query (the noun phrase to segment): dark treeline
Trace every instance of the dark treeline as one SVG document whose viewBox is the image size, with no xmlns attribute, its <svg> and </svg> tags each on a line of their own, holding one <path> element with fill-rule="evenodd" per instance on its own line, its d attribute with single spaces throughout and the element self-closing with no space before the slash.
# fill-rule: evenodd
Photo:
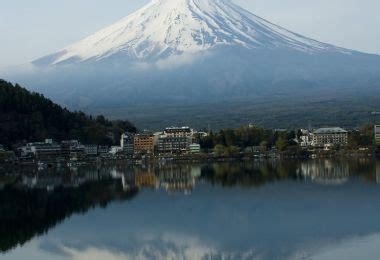
<svg viewBox="0 0 380 260">
<path fill-rule="evenodd" d="M 361 126 L 359 130 L 351 131 L 349 133 L 349 147 L 354 148 L 362 146 L 370 146 L 375 144 L 374 131 L 374 125 L 372 124 L 366 124 Z"/>
<path fill-rule="evenodd" d="M 119 137 L 122 131 L 136 131 L 135 126 L 127 121 L 110 121 L 101 116 L 93 118 L 82 112 L 72 112 L 54 103 L 40 94 L 30 92 L 18 85 L 15 85 L 0 79 L 0 143 L 9 147 L 14 144 L 24 141 L 30 142 L 42 140 L 46 138 L 52 138 L 58 141 L 70 139 L 77 139 L 84 143 L 105 144 L 109 145 L 119 141 Z"/>
<path fill-rule="evenodd" d="M 282 150 L 288 147 L 297 144 L 293 141 L 296 137 L 297 132 L 293 131 L 279 131 L 266 129 L 259 127 L 250 127 L 246 126 L 235 129 L 230 129 L 222 130 L 217 133 L 211 132 L 209 136 L 200 138 L 200 143 L 203 149 L 212 149 L 217 146 L 232 147 L 236 147 L 243 148 L 253 146 L 260 146 L 265 149 L 275 146 Z"/>
</svg>

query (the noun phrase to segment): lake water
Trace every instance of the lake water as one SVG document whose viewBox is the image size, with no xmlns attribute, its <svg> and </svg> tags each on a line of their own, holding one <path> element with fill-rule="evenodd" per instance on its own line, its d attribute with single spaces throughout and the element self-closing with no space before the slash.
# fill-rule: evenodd
<svg viewBox="0 0 380 260">
<path fill-rule="evenodd" d="M 267 161 L 203 164 L 192 165 L 180 164 L 168 164 L 149 166 L 128 166 L 124 165 L 70 169 L 26 170 L 4 169 L 0 179 L 0 259 L 72 259 L 76 260 L 95 259 L 108 260 L 131 259 L 339 259 L 380 259 L 380 161 L 367 159 L 348 160 Z"/>
</svg>

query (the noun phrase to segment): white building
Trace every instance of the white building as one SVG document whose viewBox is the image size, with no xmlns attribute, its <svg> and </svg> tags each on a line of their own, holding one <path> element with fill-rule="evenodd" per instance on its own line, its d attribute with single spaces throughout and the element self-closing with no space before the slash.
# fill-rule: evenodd
<svg viewBox="0 0 380 260">
<path fill-rule="evenodd" d="M 380 145 L 380 125 L 375 125 L 375 140 L 377 145 Z"/>
<path fill-rule="evenodd" d="M 325 147 L 335 145 L 347 145 L 348 143 L 348 132 L 345 130 L 339 127 L 332 127 L 330 128 L 321 128 L 314 131 L 312 135 L 312 146 L 317 147 Z"/>
<path fill-rule="evenodd" d="M 57 158 L 62 156 L 62 153 L 61 146 L 53 141 L 52 139 L 45 139 L 45 142 L 37 142 L 29 143 L 25 146 L 19 148 L 20 155 L 23 157 L 30 157 L 30 156 L 40 159 L 38 160 L 49 161 L 55 161 L 56 159 Z"/>
<path fill-rule="evenodd" d="M 312 134 L 309 130 L 305 129 L 300 129 L 301 135 L 299 137 L 299 145 L 302 147 L 308 147 L 312 146 L 313 141 Z"/>
<path fill-rule="evenodd" d="M 123 148 L 119 146 L 112 146 L 109 152 L 110 154 L 115 155 L 118 153 L 119 153 L 123 151 Z"/>
</svg>

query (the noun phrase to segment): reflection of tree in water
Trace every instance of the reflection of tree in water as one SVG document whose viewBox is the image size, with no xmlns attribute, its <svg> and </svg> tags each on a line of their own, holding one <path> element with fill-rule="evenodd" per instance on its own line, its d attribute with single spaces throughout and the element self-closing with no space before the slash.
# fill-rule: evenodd
<svg viewBox="0 0 380 260">
<path fill-rule="evenodd" d="M 287 179 L 292 180 L 310 179 L 314 182 L 321 184 L 333 184 L 337 185 L 344 184 L 350 177 L 355 176 L 370 182 L 375 182 L 379 183 L 380 177 L 380 170 L 377 171 L 377 167 L 379 167 L 380 163 L 372 159 L 366 159 L 344 160 L 331 160 L 327 159 L 300 161 L 266 161 L 212 164 L 202 167 L 202 177 L 214 184 L 220 184 L 224 186 L 261 186 L 273 182 Z"/>
<path fill-rule="evenodd" d="M 21 187 L 7 186 L 0 191 L 0 251 L 5 252 L 18 245 L 22 245 L 34 237 L 45 233 L 50 229 L 65 219 L 75 213 L 84 213 L 97 206 L 106 207 L 111 201 L 118 200 L 127 200 L 132 198 L 137 194 L 136 190 L 123 191 L 120 181 L 110 179 L 97 182 L 92 182 L 84 184 L 77 188 L 66 188 L 60 187 L 55 189 L 54 192 L 49 192 L 45 189 L 28 189 Z"/>
<path fill-rule="evenodd" d="M 360 175 L 361 178 L 369 182 L 373 182 L 380 183 L 377 181 L 376 174 L 376 170 L 380 165 L 380 161 L 371 159 L 369 158 L 361 158 L 359 159 L 353 160 L 349 160 L 348 162 L 350 169 L 351 174 L 356 175 Z"/>
<path fill-rule="evenodd" d="M 373 159 L 367 158 L 360 158 L 356 159 L 348 160 L 326 159 L 307 161 L 301 163 L 300 170 L 302 175 L 306 178 L 310 178 L 313 182 L 324 185 L 341 185 L 348 181 L 352 177 L 358 177 L 366 181 L 372 182 L 376 182 L 376 165 L 380 164 Z"/>
<path fill-rule="evenodd" d="M 196 180 L 209 182 L 213 184 L 225 186 L 259 187 L 269 183 L 285 180 L 297 180 L 311 179 L 311 173 L 321 179 L 347 178 L 353 175 L 370 182 L 375 182 L 380 179 L 380 163 L 366 158 L 356 160 L 344 160 L 280 161 L 266 161 L 223 163 L 208 164 L 204 165 L 170 164 L 162 166 L 138 167 L 133 167 L 122 165 L 99 168 L 86 168 L 85 172 L 77 171 L 68 173 L 58 172 L 40 174 L 35 183 L 35 174 L 30 175 L 20 174 L 18 178 L 13 175 L 0 175 L 0 251 L 4 252 L 14 247 L 25 243 L 34 237 L 43 234 L 66 218 L 75 213 L 84 213 L 97 206 L 104 207 L 109 203 L 115 200 L 127 200 L 133 198 L 139 188 L 153 187 L 157 188 L 162 187 L 168 192 L 179 191 L 192 191 L 197 182 Z"/>
<path fill-rule="evenodd" d="M 291 179 L 296 180 L 300 178 L 296 170 L 297 164 L 292 162 L 276 161 L 262 161 L 258 162 L 225 163 L 209 165 L 202 168 L 202 177 L 210 181 L 214 184 L 220 184 L 224 186 L 244 186 L 248 187 L 253 186 L 261 186 L 267 183 L 287 179 Z"/>
</svg>

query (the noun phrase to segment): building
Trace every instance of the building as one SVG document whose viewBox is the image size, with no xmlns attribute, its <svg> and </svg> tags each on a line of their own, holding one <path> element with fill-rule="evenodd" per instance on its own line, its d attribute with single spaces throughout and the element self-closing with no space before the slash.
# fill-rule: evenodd
<svg viewBox="0 0 380 260">
<path fill-rule="evenodd" d="M 158 137 L 157 144 L 157 149 L 159 153 L 164 154 L 175 154 L 189 152 L 190 150 L 190 146 L 193 142 L 193 135 L 194 133 L 192 129 L 188 127 L 169 127 L 164 130 L 162 134 Z"/>
<path fill-rule="evenodd" d="M 190 153 L 199 153 L 201 152 L 201 148 L 200 144 L 194 143 L 192 144 L 190 144 L 189 149 L 190 149 Z"/>
<path fill-rule="evenodd" d="M 192 140 L 188 137 L 173 137 L 163 136 L 158 139 L 157 149 L 159 153 L 168 154 L 173 154 L 184 153 L 188 151 Z"/>
<path fill-rule="evenodd" d="M 308 147 L 312 146 L 313 141 L 312 134 L 309 130 L 305 129 L 300 129 L 300 134 L 298 142 L 301 147 Z"/>
<path fill-rule="evenodd" d="M 64 140 L 66 141 L 62 141 L 60 145 L 61 147 L 61 152 L 63 157 L 67 159 L 71 157 L 72 154 L 79 155 L 84 154 L 85 152 L 85 147 L 77 140 Z"/>
<path fill-rule="evenodd" d="M 377 145 L 380 145 L 380 125 L 375 125 L 375 140 Z"/>
<path fill-rule="evenodd" d="M 84 153 L 89 156 L 97 156 L 98 154 L 98 145 L 85 145 L 83 146 L 84 148 Z"/>
<path fill-rule="evenodd" d="M 121 146 L 124 153 L 128 155 L 133 155 L 134 153 L 134 134 L 132 133 L 127 132 L 123 134 L 122 134 L 120 142 L 120 146 Z"/>
<path fill-rule="evenodd" d="M 61 146 L 53 141 L 52 139 L 46 139 L 45 142 L 39 142 L 29 143 L 25 146 L 20 148 L 21 154 L 22 157 L 27 156 L 32 156 L 37 159 L 41 161 L 48 162 L 56 162 L 57 158 L 61 157 L 62 155 L 61 150 Z"/>
<path fill-rule="evenodd" d="M 168 137 L 193 137 L 193 133 L 194 133 L 192 129 L 188 127 L 169 127 L 165 129 L 163 134 L 167 136 Z"/>
<path fill-rule="evenodd" d="M 134 136 L 134 152 L 137 153 L 153 153 L 154 151 L 154 136 L 150 134 L 139 134 Z"/>
<path fill-rule="evenodd" d="M 322 128 L 315 130 L 312 134 L 312 146 L 317 147 L 324 147 L 334 145 L 347 145 L 348 141 L 348 132 L 345 130 L 339 127 L 333 127 L 331 128 Z"/>
<path fill-rule="evenodd" d="M 98 155 L 107 155 L 109 153 L 110 149 L 108 146 L 100 145 L 98 147 Z"/>
<path fill-rule="evenodd" d="M 119 146 L 111 146 L 111 149 L 109 151 L 110 154 L 115 155 L 122 152 L 123 150 L 123 148 Z"/>
</svg>

